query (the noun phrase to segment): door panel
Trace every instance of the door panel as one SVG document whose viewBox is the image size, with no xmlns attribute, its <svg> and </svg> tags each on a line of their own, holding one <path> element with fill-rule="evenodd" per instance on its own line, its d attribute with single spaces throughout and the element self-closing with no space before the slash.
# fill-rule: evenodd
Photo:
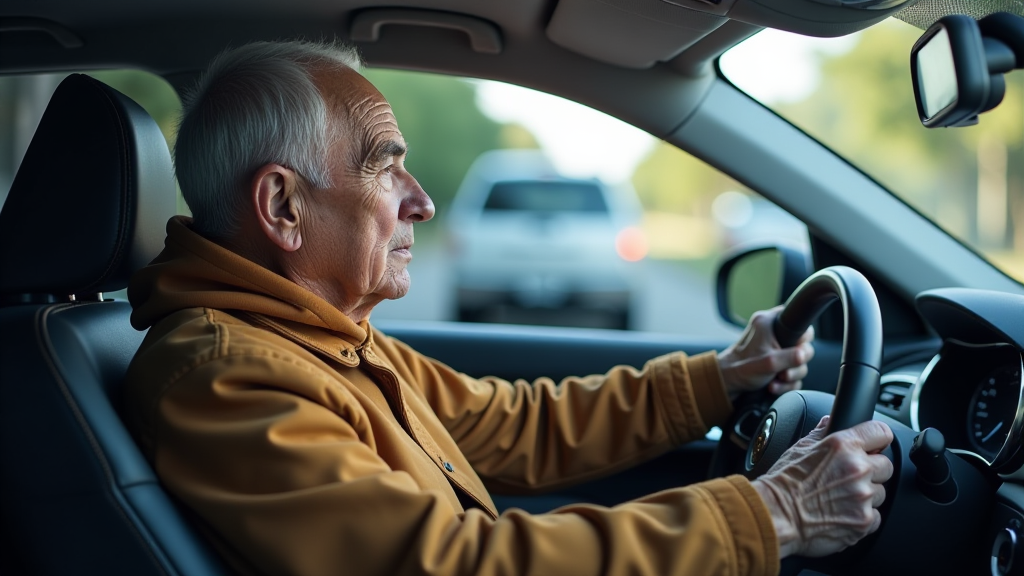
<svg viewBox="0 0 1024 576">
<path fill-rule="evenodd" d="M 648 359 L 675 351 L 683 351 L 691 355 L 711 350 L 722 350 L 733 342 L 720 339 L 702 339 L 678 335 L 641 333 L 624 331 L 460 323 L 383 321 L 374 324 L 387 334 L 408 344 L 419 352 L 475 377 L 496 376 L 511 380 L 518 378 L 533 379 L 545 376 L 556 380 L 569 376 L 602 373 L 617 365 L 643 366 Z M 815 343 L 816 354 L 810 365 L 810 373 L 804 384 L 806 388 L 827 391 L 834 390 L 842 347 L 837 343 L 817 339 Z"/>
</svg>

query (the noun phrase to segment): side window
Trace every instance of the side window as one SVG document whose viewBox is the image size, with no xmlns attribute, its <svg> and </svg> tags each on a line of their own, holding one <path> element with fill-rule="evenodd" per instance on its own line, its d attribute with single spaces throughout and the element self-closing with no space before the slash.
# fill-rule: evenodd
<svg viewBox="0 0 1024 576">
<path fill-rule="evenodd" d="M 746 242 L 773 241 L 807 244 L 807 228 L 778 207 L 690 155 L 635 128 L 579 104 L 515 86 L 418 73 L 370 69 L 365 74 L 390 100 L 410 149 L 407 166 L 438 206 L 435 220 L 418 226 L 411 268 L 412 288 L 406 298 L 382 303 L 373 313 L 373 319 L 489 322 L 624 329 L 731 338 L 737 331 L 718 317 L 713 288 L 715 269 L 723 253 Z M 50 96 L 65 74 L 0 77 L 0 205 L 3 201 Z M 162 78 L 136 69 L 89 73 L 134 99 L 155 118 L 172 148 L 181 104 L 177 94 Z M 178 212 L 189 214 L 179 192 Z"/>
<path fill-rule="evenodd" d="M 52 94 L 67 74 L 50 74 L 18 75 L 0 77 L 0 207 L 6 198 L 21 161 Z M 159 76 L 139 70 L 107 70 L 86 73 L 127 95 L 137 102 L 156 120 L 168 142 L 169 148 L 173 146 L 181 104 L 179 97 L 172 87 Z M 179 192 L 177 205 L 179 213 L 188 214 L 187 208 Z"/>
<path fill-rule="evenodd" d="M 368 70 L 365 75 L 379 88 L 392 105 L 410 150 L 406 166 L 436 203 L 435 220 L 417 226 L 410 294 L 399 300 L 383 302 L 373 313 L 374 320 L 470 321 L 624 329 L 731 338 L 737 331 L 719 318 L 714 298 L 714 276 L 722 254 L 742 244 L 768 241 L 807 246 L 807 227 L 774 204 L 690 155 L 635 128 L 579 104 L 511 85 L 407 72 Z"/>
</svg>

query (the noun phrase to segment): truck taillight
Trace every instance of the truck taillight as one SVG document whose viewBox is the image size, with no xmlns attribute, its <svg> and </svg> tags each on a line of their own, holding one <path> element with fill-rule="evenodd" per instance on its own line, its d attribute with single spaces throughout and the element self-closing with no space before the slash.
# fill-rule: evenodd
<svg viewBox="0 0 1024 576">
<path fill-rule="evenodd" d="M 636 227 L 630 227 L 622 229 L 617 235 L 615 241 L 615 246 L 617 254 L 623 259 L 627 261 L 633 262 L 641 260 L 647 255 L 648 249 L 648 244 L 643 231 Z"/>
</svg>

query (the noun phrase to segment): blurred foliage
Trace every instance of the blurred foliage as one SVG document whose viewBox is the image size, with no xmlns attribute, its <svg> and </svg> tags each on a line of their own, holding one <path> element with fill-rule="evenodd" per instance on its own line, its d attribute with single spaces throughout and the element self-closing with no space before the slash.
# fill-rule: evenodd
<svg viewBox="0 0 1024 576">
<path fill-rule="evenodd" d="M 727 191 L 747 191 L 741 184 L 689 154 L 666 142 L 659 142 L 633 172 L 632 182 L 645 211 L 666 212 L 701 218 L 709 217 L 712 201 L 721 193 Z"/>
<path fill-rule="evenodd" d="M 730 191 L 741 192 L 753 197 L 760 197 L 738 182 L 686 152 L 662 140 L 657 143 L 636 168 L 632 177 L 632 184 L 644 209 L 643 228 L 650 244 L 650 257 L 660 259 L 685 260 L 710 259 L 716 262 L 723 251 L 732 245 L 729 232 L 713 217 L 712 208 L 715 199 L 723 193 Z"/>
<path fill-rule="evenodd" d="M 515 123 L 510 123 L 502 126 L 499 136 L 499 148 L 524 149 L 539 149 L 540 145 L 533 133 L 523 126 Z"/>
<path fill-rule="evenodd" d="M 169 148 L 173 148 L 182 106 L 181 101 L 174 89 L 162 77 L 139 70 L 108 70 L 87 73 L 92 77 L 105 83 L 133 99 L 152 116 L 161 129 L 168 143 Z"/>
<path fill-rule="evenodd" d="M 822 76 L 817 90 L 800 102 L 772 106 L 776 111 L 859 167 L 919 211 L 963 241 L 999 260 L 1004 252 L 1016 248 L 1018 261 L 1024 249 L 1024 104 L 1024 75 L 1017 71 L 1006 76 L 1008 93 L 999 107 L 980 116 L 980 124 L 965 128 L 925 129 L 918 119 L 909 68 L 909 51 L 923 31 L 892 18 L 861 33 L 853 50 L 840 54 L 820 54 Z M 1008 198 L 1002 214 L 1009 222 L 987 222 L 1001 230 L 1008 224 L 1003 238 L 984 242 L 986 219 L 978 216 L 979 142 L 996 142 L 998 149 L 1006 149 L 1006 186 Z M 1022 278 L 1023 267 L 1009 271 Z"/>
<path fill-rule="evenodd" d="M 381 92 L 392 106 L 401 131 L 410 148 L 406 166 L 434 201 L 439 213 L 446 209 L 473 161 L 484 151 L 499 148 L 537 147 L 536 141 L 526 129 L 515 125 L 503 125 L 485 116 L 476 105 L 476 89 L 469 80 L 430 74 L 379 69 L 367 69 L 362 72 Z"/>
</svg>

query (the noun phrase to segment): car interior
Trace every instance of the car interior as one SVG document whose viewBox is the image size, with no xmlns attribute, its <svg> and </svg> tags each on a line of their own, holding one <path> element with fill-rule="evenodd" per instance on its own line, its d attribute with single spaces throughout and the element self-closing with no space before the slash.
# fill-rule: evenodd
<svg viewBox="0 0 1024 576">
<path fill-rule="evenodd" d="M 721 75 L 716 61 L 723 52 L 767 27 L 813 36 L 843 36 L 895 16 L 925 30 L 941 17 L 967 10 L 974 19 L 1004 9 L 1024 14 L 1020 3 L 889 0 L 530 0 L 516 3 L 414 0 L 398 5 L 357 0 L 231 3 L 221 1 L 128 3 L 13 0 L 0 7 L 0 75 L 131 67 L 155 72 L 183 94 L 220 50 L 249 41 L 333 37 L 356 43 L 368 65 L 498 80 L 558 95 L 608 113 L 694 155 L 771 200 L 809 226 L 811 252 L 787 269 L 779 302 L 813 284 L 818 294 L 793 321 L 817 328 L 816 352 L 790 432 L 797 439 L 817 414 L 832 411 L 833 392 L 853 390 L 851 362 L 874 369 L 870 400 L 842 398 L 837 404 L 903 427 L 889 455 L 898 463 L 880 532 L 850 550 L 820 562 L 784 561 L 786 574 L 1024 574 L 1017 534 L 1024 519 L 1022 370 L 1024 287 L 821 143 L 747 96 Z M 144 334 L 129 326 L 130 304 L 104 295 L 118 290 L 162 248 L 166 220 L 175 213 L 175 185 L 170 153 L 155 121 L 131 99 L 90 77 L 72 73 L 51 98 L 0 212 L 0 532 L 0 574 L 231 574 L 207 543 L 214 535 L 165 491 L 120 420 L 120 381 Z M 528 379 L 602 372 L 617 364 L 638 365 L 665 352 L 723 350 L 727 339 L 616 331 L 386 320 L 375 323 L 382 331 L 470 375 Z M 759 400 L 743 405 L 719 439 L 700 440 L 618 475 L 546 495 L 494 497 L 499 507 L 541 512 L 575 501 L 607 505 L 717 475 L 741 472 L 764 413 L 792 410 Z M 930 426 L 947 436 L 933 456 L 947 459 L 956 487 L 951 496 L 943 479 L 921 489 L 924 465 L 912 452 Z M 1009 401 L 997 423 L 975 407 L 998 392 Z M 980 444 L 970 438 L 972 425 L 993 429 Z M 871 299 L 860 295 L 849 269 L 867 284 Z M 860 311 L 875 309 L 879 321 L 861 320 Z"/>
</svg>

